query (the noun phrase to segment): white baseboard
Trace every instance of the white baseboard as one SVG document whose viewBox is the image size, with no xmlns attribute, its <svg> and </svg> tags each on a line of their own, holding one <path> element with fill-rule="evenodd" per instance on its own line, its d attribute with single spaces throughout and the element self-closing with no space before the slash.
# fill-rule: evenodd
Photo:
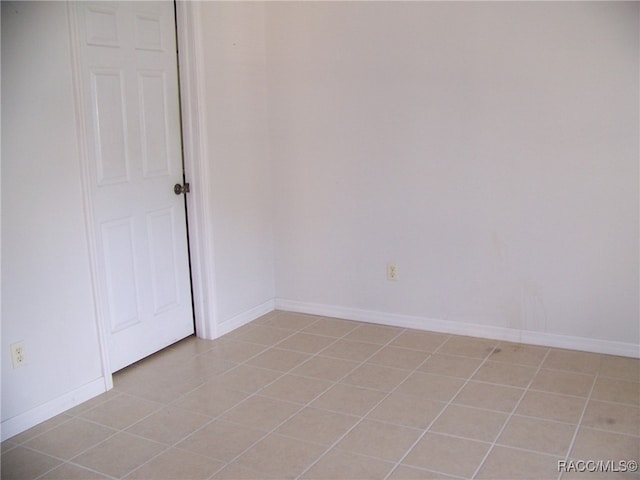
<svg viewBox="0 0 640 480">
<path fill-rule="evenodd" d="M 458 335 L 463 335 L 535 345 L 561 348 L 636 358 L 640 358 L 640 345 L 636 344 L 580 337 L 568 336 L 549 333 L 515 329 L 422 317 L 402 315 L 337 306 L 309 303 L 277 298 L 275 302 L 275 308 L 279 310 L 317 315 L 371 323 Z"/>
<path fill-rule="evenodd" d="M 103 393 L 107 391 L 107 385 L 104 378 L 99 378 L 77 389 L 64 395 L 16 416 L 3 421 L 0 428 L 2 441 L 6 440 L 63 412 Z"/>
<path fill-rule="evenodd" d="M 237 315 L 228 320 L 217 325 L 216 332 L 216 338 L 221 336 L 234 330 L 266 314 L 274 310 L 275 308 L 275 299 L 270 299 L 270 300 Z"/>
</svg>

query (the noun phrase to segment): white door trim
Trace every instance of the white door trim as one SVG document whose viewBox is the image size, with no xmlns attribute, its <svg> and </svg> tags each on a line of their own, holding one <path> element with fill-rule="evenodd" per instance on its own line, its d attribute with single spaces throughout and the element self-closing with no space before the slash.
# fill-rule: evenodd
<svg viewBox="0 0 640 480">
<path fill-rule="evenodd" d="M 177 0 L 176 6 L 177 40 L 178 45 L 180 88 L 182 115 L 182 133 L 185 174 L 187 179 L 191 184 L 191 192 L 187 196 L 189 242 L 191 259 L 194 311 L 196 322 L 196 333 L 199 338 L 213 339 L 218 336 L 216 316 L 215 278 L 214 270 L 212 222 L 210 185 L 207 181 L 209 174 L 208 156 L 206 139 L 206 114 L 202 106 L 207 105 L 204 85 L 203 58 L 200 23 L 200 9 L 199 2 L 190 2 Z"/>
<path fill-rule="evenodd" d="M 83 110 L 84 98 L 81 76 L 80 52 L 79 48 L 81 41 L 77 26 L 77 10 L 73 1 L 67 1 L 67 8 L 69 27 L 72 70 L 72 82 L 76 128 L 76 139 L 81 179 L 81 185 L 86 239 L 88 244 L 91 285 L 94 301 L 94 313 L 100 350 L 105 391 L 113 389 L 113 382 L 107 345 L 106 324 L 103 313 L 104 300 L 98 286 L 98 251 L 94 227 L 94 211 L 91 191 L 91 181 L 88 167 L 89 159 L 87 143 L 88 131 Z"/>
</svg>

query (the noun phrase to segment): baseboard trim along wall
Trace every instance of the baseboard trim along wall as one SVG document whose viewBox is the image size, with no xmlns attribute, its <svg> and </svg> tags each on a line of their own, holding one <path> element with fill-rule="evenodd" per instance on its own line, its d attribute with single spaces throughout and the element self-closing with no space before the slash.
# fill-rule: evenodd
<svg viewBox="0 0 640 480">
<path fill-rule="evenodd" d="M 276 309 L 285 311 L 331 317 L 377 324 L 459 335 L 463 335 L 535 345 L 569 349 L 636 358 L 640 358 L 640 345 L 629 343 L 562 335 L 501 327 L 402 315 L 337 306 L 309 303 L 279 298 L 274 300 Z"/>
<path fill-rule="evenodd" d="M 37 425 L 63 412 L 103 393 L 107 391 L 107 385 L 104 378 L 99 378 L 71 392 L 67 393 L 44 404 L 1 422 L 1 439 L 4 441 Z"/>
<path fill-rule="evenodd" d="M 217 338 L 238 328 L 274 310 L 275 308 L 275 300 L 271 299 L 259 305 L 237 315 L 217 325 L 216 330 L 216 338 Z"/>
</svg>

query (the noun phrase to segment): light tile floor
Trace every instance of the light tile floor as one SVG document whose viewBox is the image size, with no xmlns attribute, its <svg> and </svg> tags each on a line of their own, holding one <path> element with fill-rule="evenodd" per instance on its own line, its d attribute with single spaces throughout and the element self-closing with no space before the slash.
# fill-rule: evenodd
<svg viewBox="0 0 640 480">
<path fill-rule="evenodd" d="M 418 331 L 291 313 L 273 312 L 215 341 L 189 338 L 114 375 L 114 389 L 2 443 L 2 479 L 216 479 L 285 478 L 323 479 L 520 478 L 550 479 L 597 478 L 640 478 L 639 474 L 593 474 L 559 473 L 558 462 L 576 460 L 640 460 L 640 361 L 634 359 Z"/>
</svg>

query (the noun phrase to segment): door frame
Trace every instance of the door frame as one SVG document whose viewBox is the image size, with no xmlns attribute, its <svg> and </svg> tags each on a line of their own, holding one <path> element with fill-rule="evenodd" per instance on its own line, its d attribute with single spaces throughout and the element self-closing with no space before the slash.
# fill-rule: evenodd
<svg viewBox="0 0 640 480">
<path fill-rule="evenodd" d="M 206 130 L 206 114 L 200 106 L 205 104 L 202 52 L 198 2 L 174 1 L 176 18 L 176 34 L 181 116 L 184 175 L 191 185 L 191 192 L 186 197 L 188 219 L 186 227 L 188 234 L 190 254 L 193 309 L 196 335 L 202 338 L 212 339 L 217 337 L 213 259 L 211 253 L 212 237 L 210 215 L 210 188 L 206 182 L 195 182 L 195 179 L 208 179 L 207 150 L 203 135 Z M 94 302 L 94 314 L 99 344 L 105 390 L 114 388 L 107 342 L 106 321 L 102 312 L 105 300 L 99 287 L 98 274 L 98 253 L 94 219 L 87 139 L 87 127 L 83 110 L 84 96 L 81 77 L 80 36 L 77 27 L 77 11 L 72 0 L 67 0 L 67 12 L 69 27 L 77 151 L 78 155 L 86 238 L 89 254 L 91 285 Z"/>
</svg>

